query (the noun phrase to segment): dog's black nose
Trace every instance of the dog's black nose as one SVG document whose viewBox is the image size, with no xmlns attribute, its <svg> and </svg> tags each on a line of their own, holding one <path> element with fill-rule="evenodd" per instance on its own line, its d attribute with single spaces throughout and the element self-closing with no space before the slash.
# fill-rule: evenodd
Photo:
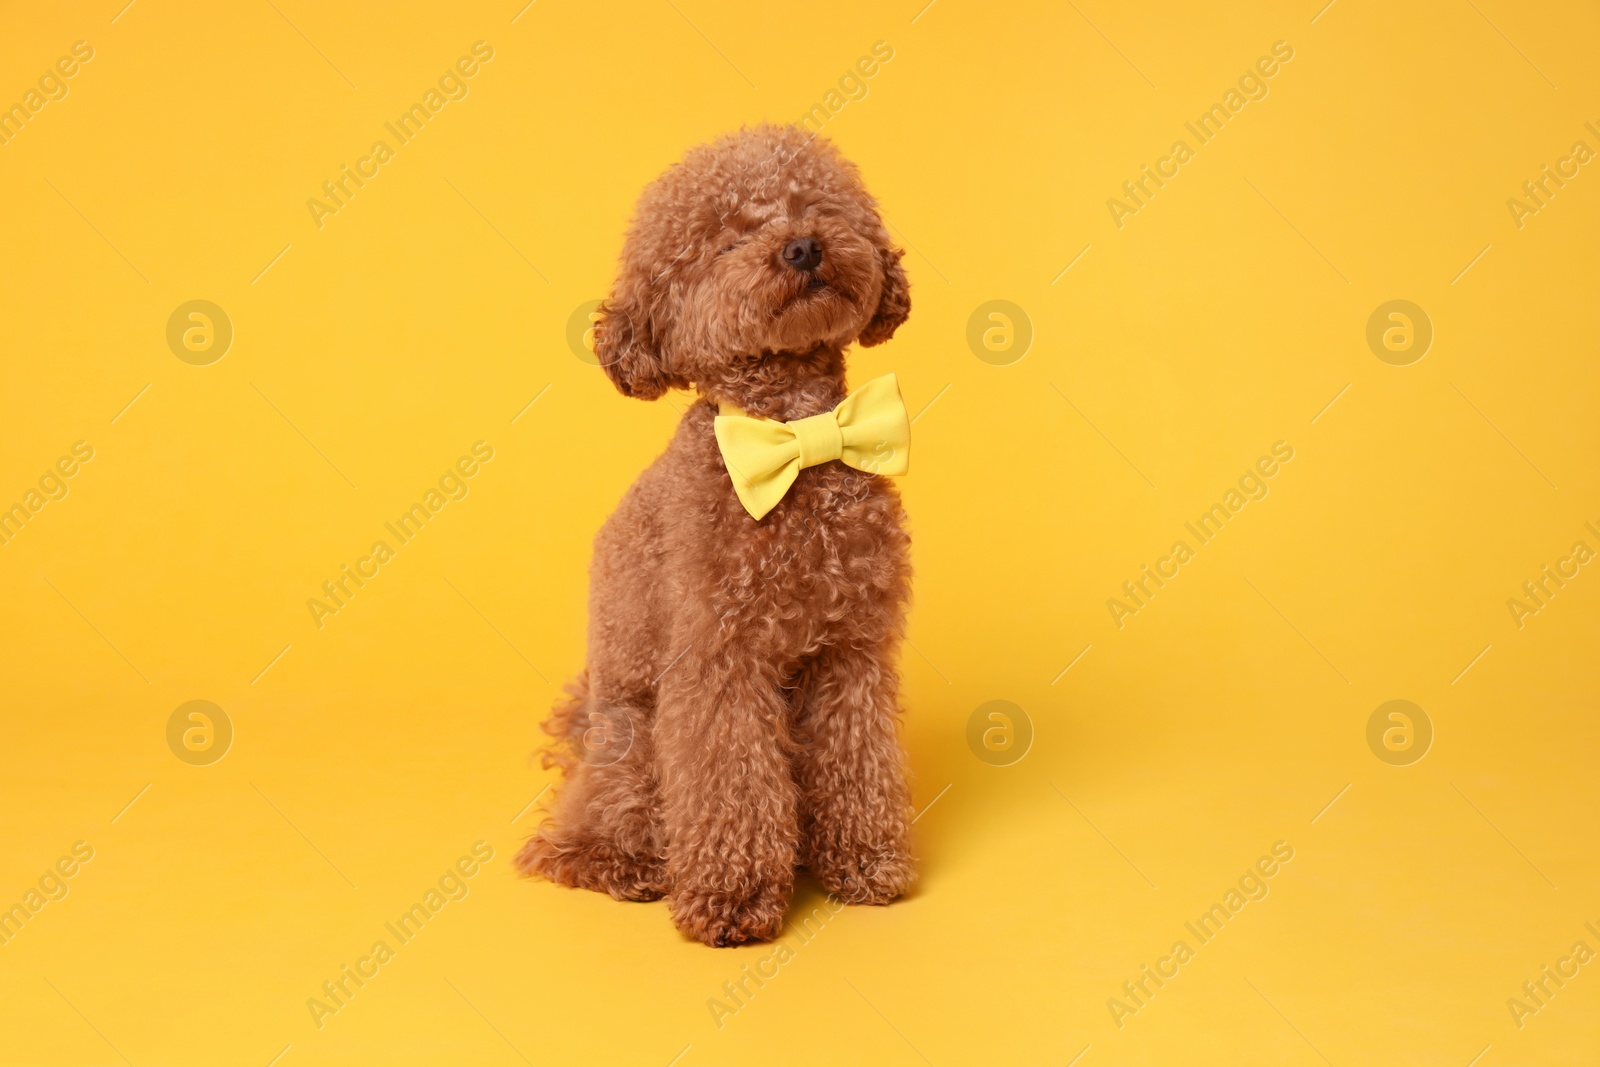
<svg viewBox="0 0 1600 1067">
<path fill-rule="evenodd" d="M 793 269 L 807 272 L 815 270 L 820 264 L 822 259 L 822 249 L 820 243 L 813 238 L 807 237 L 790 241 L 782 250 L 782 257 L 787 266 Z"/>
</svg>

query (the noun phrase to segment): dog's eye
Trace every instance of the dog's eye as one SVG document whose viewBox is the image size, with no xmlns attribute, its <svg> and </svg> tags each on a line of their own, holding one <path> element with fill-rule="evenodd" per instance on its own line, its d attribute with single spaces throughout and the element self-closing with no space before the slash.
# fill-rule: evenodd
<svg viewBox="0 0 1600 1067">
<path fill-rule="evenodd" d="M 732 251 L 737 247 L 737 243 L 731 243 L 718 250 L 717 255 L 724 255 Z"/>
</svg>

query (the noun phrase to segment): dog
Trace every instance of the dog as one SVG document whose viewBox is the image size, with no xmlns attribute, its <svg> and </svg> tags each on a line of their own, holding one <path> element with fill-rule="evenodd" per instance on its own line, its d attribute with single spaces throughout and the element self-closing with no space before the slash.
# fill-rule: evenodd
<svg viewBox="0 0 1600 1067">
<path fill-rule="evenodd" d="M 846 346 L 882 344 L 907 319 L 911 303 L 901 257 L 856 169 L 829 143 L 795 127 L 762 124 L 693 149 L 645 189 L 626 237 L 614 289 L 599 310 L 594 353 L 617 390 L 650 401 L 676 388 L 698 392 L 666 450 L 636 481 L 595 538 L 586 666 L 543 727 L 556 741 L 545 760 L 566 772 L 548 816 L 516 858 L 520 872 L 628 900 L 666 899 L 680 931 L 712 947 L 773 939 L 781 932 L 799 866 L 845 904 L 888 904 L 915 881 L 906 759 L 899 743 L 897 653 L 910 591 L 909 542 L 898 492 L 869 460 L 852 467 L 838 458 L 804 467 L 762 518 L 742 501 L 738 477 L 718 447 L 726 426 L 743 421 L 763 430 L 844 410 Z"/>
</svg>

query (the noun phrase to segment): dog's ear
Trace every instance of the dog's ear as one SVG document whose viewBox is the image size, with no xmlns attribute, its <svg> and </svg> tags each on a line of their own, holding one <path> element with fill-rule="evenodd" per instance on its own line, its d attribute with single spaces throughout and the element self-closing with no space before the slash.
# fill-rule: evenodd
<svg viewBox="0 0 1600 1067">
<path fill-rule="evenodd" d="M 619 279 L 610 297 L 602 303 L 595 332 L 595 354 L 603 370 L 620 392 L 627 396 L 648 400 L 657 399 L 672 388 L 688 388 L 687 381 L 667 369 L 652 327 L 648 286 L 639 280 L 625 277 Z"/>
<path fill-rule="evenodd" d="M 859 336 L 859 343 L 866 348 L 888 341 L 900 325 L 907 319 L 910 309 L 909 285 L 900 262 L 904 252 L 884 244 L 880 250 L 883 272 L 883 279 L 879 303 L 874 315 Z"/>
</svg>

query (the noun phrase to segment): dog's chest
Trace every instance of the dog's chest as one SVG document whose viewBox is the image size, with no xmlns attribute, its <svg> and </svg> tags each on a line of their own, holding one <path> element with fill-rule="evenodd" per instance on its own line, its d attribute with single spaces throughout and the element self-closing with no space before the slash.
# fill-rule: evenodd
<svg viewBox="0 0 1600 1067">
<path fill-rule="evenodd" d="M 763 610 L 783 614 L 801 613 L 816 620 L 837 620 L 865 606 L 900 598 L 907 543 L 897 497 L 879 477 L 834 462 L 803 470 L 782 501 L 760 523 L 740 513 L 733 524 L 735 534 L 725 543 L 723 561 L 728 573 Z"/>
</svg>

